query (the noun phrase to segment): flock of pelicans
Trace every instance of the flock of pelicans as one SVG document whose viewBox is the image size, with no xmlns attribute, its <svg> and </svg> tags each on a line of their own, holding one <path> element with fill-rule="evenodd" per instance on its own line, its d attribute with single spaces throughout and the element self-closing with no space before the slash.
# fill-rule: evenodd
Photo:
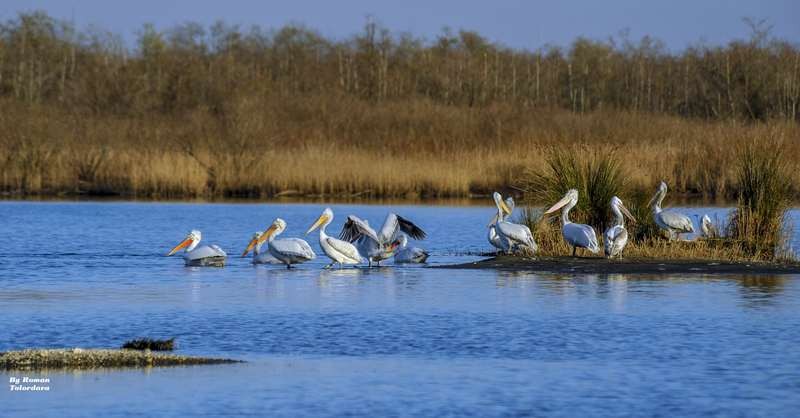
<svg viewBox="0 0 800 418">
<path fill-rule="evenodd" d="M 327 207 L 307 231 L 307 235 L 319 228 L 319 245 L 331 262 L 324 268 L 364 263 L 380 265 L 381 261 L 393 258 L 395 263 L 424 263 L 430 255 L 424 249 L 408 246 L 408 237 L 421 241 L 427 234 L 413 222 L 394 213 L 388 214 L 379 232 L 375 231 L 368 222 L 354 215 L 349 215 L 338 238 L 327 235 L 326 228 L 334 219 L 333 211 Z M 243 253 L 242 257 L 253 251 L 253 264 L 283 264 L 290 268 L 294 265 L 315 259 L 316 255 L 308 243 L 300 238 L 277 238 L 288 226 L 283 219 L 277 217 L 265 231 L 255 233 Z M 513 198 L 502 199 L 500 193 L 495 192 L 493 196 L 497 212 L 488 225 L 488 241 L 500 251 L 511 254 L 521 252 L 531 254 L 536 252 L 537 247 L 530 229 L 526 226 L 509 221 L 515 206 Z M 565 241 L 573 248 L 572 255 L 580 248 L 596 253 L 600 250 L 595 230 L 591 226 L 570 222 L 569 212 L 578 203 L 578 190 L 570 189 L 561 200 L 545 211 L 545 215 L 561 210 L 562 235 Z M 201 231 L 193 230 L 166 255 L 171 256 L 184 248 L 184 259 L 187 266 L 224 266 L 227 255 L 218 245 L 200 246 Z M 679 238 L 681 234 L 694 232 L 694 225 L 689 217 L 674 210 L 662 209 L 661 204 L 667 192 L 667 185 L 662 181 L 650 202 L 655 223 L 673 239 Z M 633 216 L 618 197 L 614 196 L 609 204 L 616 221 L 604 233 L 604 252 L 607 258 L 620 257 L 628 241 L 628 235 L 625 225 L 625 217 L 636 223 Z M 704 215 L 701 222 L 702 234 L 707 237 L 716 236 L 716 231 L 708 216 Z"/>
</svg>

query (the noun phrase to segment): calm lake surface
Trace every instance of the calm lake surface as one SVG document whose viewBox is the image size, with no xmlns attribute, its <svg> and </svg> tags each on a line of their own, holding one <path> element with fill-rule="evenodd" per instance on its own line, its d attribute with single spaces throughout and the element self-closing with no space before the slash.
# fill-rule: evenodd
<svg viewBox="0 0 800 418">
<path fill-rule="evenodd" d="M 1 416 L 113 416 L 217 414 L 288 416 L 624 416 L 799 416 L 800 407 L 800 276 L 747 276 L 555 275 L 392 266 L 370 269 L 320 270 L 327 261 L 314 234 L 308 238 L 319 258 L 290 272 L 279 266 L 254 266 L 239 256 L 255 230 L 262 230 L 278 215 L 288 222 L 284 236 L 301 236 L 325 206 L 313 204 L 70 203 L 0 201 L 0 232 L 4 256 L 0 261 L 0 351 L 33 347 L 115 347 L 134 337 L 177 337 L 178 353 L 246 359 L 245 364 L 110 371 L 0 373 L 6 387 L 0 389 Z M 494 208 L 478 207 L 332 205 L 336 218 L 328 231 L 338 233 L 347 214 L 354 213 L 379 226 L 389 209 L 420 223 L 430 238 L 417 244 L 431 251 L 431 264 L 457 263 L 481 258 L 473 254 L 489 251 L 485 228 Z M 229 264 L 223 269 L 184 268 L 182 258 L 162 256 L 193 228 L 202 230 L 204 243 L 217 243 L 229 252 Z M 9 392 L 7 383 L 12 376 L 49 377 L 51 391 L 44 393 Z M 687 208 L 687 212 L 725 216 L 726 208 Z M 800 225 L 798 212 L 792 212 L 793 225 Z"/>
</svg>

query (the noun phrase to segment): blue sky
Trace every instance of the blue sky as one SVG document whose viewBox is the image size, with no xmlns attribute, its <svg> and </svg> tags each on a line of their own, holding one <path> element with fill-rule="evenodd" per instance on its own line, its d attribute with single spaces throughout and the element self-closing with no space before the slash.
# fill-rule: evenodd
<svg viewBox="0 0 800 418">
<path fill-rule="evenodd" d="M 619 34 L 621 30 L 628 29 L 633 40 L 649 34 L 665 42 L 670 49 L 678 50 L 698 41 L 716 44 L 747 37 L 749 31 L 742 18 L 768 19 L 776 36 L 800 43 L 800 1 L 782 0 L 745 1 L 695 0 L 647 1 L 642 0 L 594 1 L 589 0 L 537 1 L 503 0 L 488 1 L 460 0 L 428 0 L 374 1 L 362 0 L 317 1 L 301 0 L 288 1 L 202 0 L 191 1 L 147 0 L 125 1 L 95 0 L 3 0 L 0 4 L 0 20 L 12 19 L 19 11 L 44 10 L 56 17 L 74 20 L 81 28 L 93 24 L 122 35 L 131 41 L 142 24 L 148 22 L 162 28 L 189 21 L 209 24 L 219 20 L 245 26 L 256 24 L 266 27 L 275 27 L 290 23 L 300 23 L 317 30 L 326 36 L 341 39 L 359 31 L 370 14 L 378 22 L 396 32 L 408 32 L 431 40 L 446 26 L 455 30 L 462 29 L 476 30 L 491 40 L 516 48 L 535 49 L 546 44 L 567 45 L 578 36 L 600 39 Z"/>
</svg>

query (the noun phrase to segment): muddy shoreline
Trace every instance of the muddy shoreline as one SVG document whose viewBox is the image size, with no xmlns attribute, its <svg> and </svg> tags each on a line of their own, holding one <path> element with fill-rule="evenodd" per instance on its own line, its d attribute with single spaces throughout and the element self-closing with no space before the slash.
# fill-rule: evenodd
<svg viewBox="0 0 800 418">
<path fill-rule="evenodd" d="M 727 261 L 699 260 L 676 260 L 627 258 L 620 260 L 609 260 L 604 258 L 590 257 L 534 257 L 498 256 L 474 262 L 442 266 L 436 266 L 431 268 L 452 269 L 491 269 L 503 271 L 573 274 L 656 274 L 663 275 L 686 274 L 757 274 L 771 275 L 780 274 L 800 274 L 800 263 L 733 262 Z"/>
</svg>

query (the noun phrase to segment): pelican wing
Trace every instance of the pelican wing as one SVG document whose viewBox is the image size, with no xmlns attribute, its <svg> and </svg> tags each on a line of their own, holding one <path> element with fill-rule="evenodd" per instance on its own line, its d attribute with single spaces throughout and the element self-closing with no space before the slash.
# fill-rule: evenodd
<svg viewBox="0 0 800 418">
<path fill-rule="evenodd" d="M 507 241 L 503 239 L 497 234 L 496 230 L 495 225 L 491 225 L 488 229 L 487 239 L 491 245 L 498 249 L 503 251 L 507 250 Z"/>
<path fill-rule="evenodd" d="M 562 228 L 562 232 L 565 239 L 569 244 L 573 246 L 585 248 L 595 253 L 599 250 L 599 247 L 596 234 L 593 228 L 588 225 L 572 223 L 567 223 Z"/>
<path fill-rule="evenodd" d="M 694 232 L 693 223 L 689 217 L 681 213 L 670 210 L 662 210 L 657 216 L 660 218 L 661 222 L 669 228 L 682 233 L 689 233 Z"/>
<path fill-rule="evenodd" d="M 407 234 L 412 238 L 418 240 L 424 239 L 427 235 L 424 231 L 411 221 L 391 212 L 387 216 L 381 229 L 379 237 L 383 243 L 388 243 L 397 239 L 397 234 L 401 231 Z"/>
<path fill-rule="evenodd" d="M 497 223 L 495 227 L 500 236 L 508 239 L 517 244 L 525 245 L 536 251 L 537 247 L 535 243 L 530 230 L 527 226 L 504 221 Z"/>
<path fill-rule="evenodd" d="M 331 237 L 327 237 L 326 240 L 327 244 L 336 251 L 348 258 L 357 262 L 361 262 L 363 258 L 357 249 L 352 243 Z"/>
<path fill-rule="evenodd" d="M 354 242 L 360 238 L 365 237 L 373 240 L 379 243 L 380 241 L 377 234 L 374 229 L 371 228 L 367 222 L 354 215 L 349 215 L 341 232 L 339 238 L 348 242 Z"/>
<path fill-rule="evenodd" d="M 314 259 L 316 255 L 308 243 L 304 240 L 297 238 L 289 238 L 285 239 L 275 239 L 270 244 L 270 248 L 280 253 L 288 256 L 309 259 Z"/>
<path fill-rule="evenodd" d="M 187 253 L 185 253 L 184 258 L 188 260 L 197 260 L 205 258 L 214 257 L 226 257 L 226 253 L 222 249 L 216 245 L 212 245 L 210 246 L 201 246 Z"/>
<path fill-rule="evenodd" d="M 611 256 L 619 254 L 625 246 L 628 239 L 628 235 L 627 231 L 623 226 L 615 225 L 608 229 L 605 234 L 604 250 L 606 255 L 611 255 Z"/>
</svg>

